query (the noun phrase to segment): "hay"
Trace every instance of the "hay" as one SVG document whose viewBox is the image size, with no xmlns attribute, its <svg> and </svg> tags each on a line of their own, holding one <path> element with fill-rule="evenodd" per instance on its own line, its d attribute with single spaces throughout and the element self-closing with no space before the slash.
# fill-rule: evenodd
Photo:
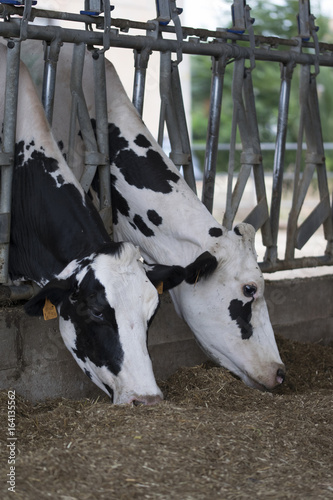
<svg viewBox="0 0 333 500">
<path fill-rule="evenodd" d="M 211 365 L 182 369 L 160 385 L 168 399 L 155 407 L 112 406 L 107 399 L 95 401 L 86 400 L 74 401 L 62 399 L 33 405 L 17 396 L 16 429 L 17 434 L 16 487 L 16 498 L 25 500 L 36 499 L 84 500 L 97 499 L 206 499 L 210 498 L 233 499 L 333 499 L 333 417 L 332 413 L 333 375 L 333 347 L 300 344 L 280 338 L 279 343 L 281 354 L 288 367 L 288 378 L 283 388 L 273 394 L 250 389 L 223 369 Z M 7 409 L 7 392 L 2 392 L 1 397 L 2 429 L 6 429 Z M 2 483 L 1 499 L 12 498 L 12 493 L 6 492 L 5 478 Z M 8 468 L 5 455 L 2 463 L 5 474 Z M 6 445 L 6 431 L 0 437 Z"/>
</svg>

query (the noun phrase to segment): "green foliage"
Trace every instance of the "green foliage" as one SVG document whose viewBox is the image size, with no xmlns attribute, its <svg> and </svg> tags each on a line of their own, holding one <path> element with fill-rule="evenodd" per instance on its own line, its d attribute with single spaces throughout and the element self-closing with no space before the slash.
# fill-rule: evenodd
<svg viewBox="0 0 333 500">
<path fill-rule="evenodd" d="M 262 142 L 275 142 L 277 125 L 280 87 L 280 65 L 274 62 L 256 61 L 256 66 L 252 73 L 260 138 Z M 291 38 L 298 35 L 297 22 L 296 18 L 298 11 L 298 0 L 288 0 L 283 7 L 272 1 L 262 0 L 250 0 L 251 16 L 255 18 L 254 30 L 256 34 L 286 38 Z M 209 109 L 211 74 L 211 61 L 209 57 L 199 56 L 193 56 L 191 60 L 192 84 L 192 130 L 194 143 L 205 142 L 206 138 Z M 317 80 L 317 84 L 324 141 L 333 142 L 333 103 L 332 68 L 321 67 Z M 223 143 L 229 143 L 233 107 L 231 95 L 233 72 L 233 63 L 227 65 L 224 81 L 219 141 Z M 293 75 L 289 108 L 287 142 L 297 142 L 299 123 L 299 68 L 296 67 Z M 316 20 L 316 25 L 320 27 L 318 34 L 318 40 L 332 42 L 327 19 L 319 15 Z M 221 153 L 223 160 L 219 165 L 219 169 L 226 170 L 228 161 L 226 153 Z M 333 170 L 333 155 L 331 151 L 326 155 L 328 168 Z M 286 157 L 286 166 L 293 161 L 294 153 L 289 153 Z M 279 46 L 279 50 L 289 50 L 288 47 Z M 198 154 L 203 166 L 203 155 Z M 269 161 L 268 166 L 273 162 Z M 270 160 L 273 155 L 269 155 Z"/>
</svg>

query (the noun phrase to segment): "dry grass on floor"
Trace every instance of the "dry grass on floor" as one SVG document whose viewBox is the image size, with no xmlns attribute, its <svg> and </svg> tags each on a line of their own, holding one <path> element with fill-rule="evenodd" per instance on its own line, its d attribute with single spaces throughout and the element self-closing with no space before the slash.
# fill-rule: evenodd
<svg viewBox="0 0 333 500">
<path fill-rule="evenodd" d="M 305 345 L 279 338 L 279 349 L 288 369 L 288 378 L 284 386 L 273 394 L 250 389 L 223 369 L 211 365 L 182 369 L 161 385 L 167 400 L 154 407 L 113 406 L 106 400 L 92 401 L 88 400 L 74 401 L 62 399 L 33 405 L 17 397 L 16 424 L 17 446 L 16 469 L 16 498 L 21 500 L 44 499 L 70 500 L 107 499 L 256 499 L 333 499 L 333 346 Z M 8 471 L 6 451 L 2 455 L 2 470 L 1 499 L 14 498 L 12 493 L 7 491 L 5 475 Z M 2 441 L 6 446 L 7 390 L 1 393 Z"/>
</svg>

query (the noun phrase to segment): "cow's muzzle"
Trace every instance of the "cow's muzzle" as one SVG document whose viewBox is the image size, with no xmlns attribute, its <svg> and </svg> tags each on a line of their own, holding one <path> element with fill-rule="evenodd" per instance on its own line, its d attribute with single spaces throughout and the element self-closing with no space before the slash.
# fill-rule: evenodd
<svg viewBox="0 0 333 500">
<path fill-rule="evenodd" d="M 150 395 L 145 396 L 139 395 L 138 396 L 134 396 L 129 402 L 129 403 L 135 405 L 133 406 L 146 405 L 151 406 L 159 403 L 163 400 L 163 396 L 157 395 L 150 396 Z"/>
</svg>

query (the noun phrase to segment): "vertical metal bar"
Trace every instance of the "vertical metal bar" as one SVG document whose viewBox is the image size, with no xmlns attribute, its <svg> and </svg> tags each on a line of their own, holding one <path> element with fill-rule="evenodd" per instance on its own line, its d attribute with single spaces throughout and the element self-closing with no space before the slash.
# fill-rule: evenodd
<svg viewBox="0 0 333 500">
<path fill-rule="evenodd" d="M 111 188 L 110 179 L 109 145 L 108 132 L 107 96 L 106 87 L 105 62 L 104 53 L 95 53 L 93 56 L 94 66 L 95 88 L 96 131 L 97 141 L 99 151 L 103 156 L 105 160 L 103 165 L 99 165 L 100 199 L 100 214 L 108 232 L 112 232 Z"/>
<path fill-rule="evenodd" d="M 290 260 L 294 258 L 295 250 L 295 241 L 298 217 L 307 191 L 308 185 L 312 177 L 314 169 L 313 168 L 309 175 L 303 174 L 302 180 L 300 184 L 301 173 L 302 153 L 304 129 L 304 123 L 307 111 L 307 98 L 309 90 L 309 79 L 305 77 L 305 79 L 301 72 L 299 90 L 300 112 L 299 127 L 298 134 L 295 167 L 292 206 L 289 214 L 287 228 L 287 237 L 285 255 L 285 260 Z M 308 181 L 305 186 L 305 179 L 310 179 Z"/>
<path fill-rule="evenodd" d="M 42 102 L 45 112 L 47 118 L 51 126 L 52 124 L 53 110 L 54 104 L 54 100 L 56 80 L 56 73 L 57 65 L 61 44 L 59 40 L 56 39 L 51 42 L 51 44 L 44 42 L 44 62 L 45 60 L 44 69 L 43 81 L 42 94 Z"/>
<path fill-rule="evenodd" d="M 312 156 L 310 153 L 307 161 L 315 163 L 317 170 L 318 188 L 319 190 L 320 200 L 322 200 L 329 196 L 329 192 L 325 160 L 325 154 L 324 149 L 320 115 L 317 89 L 316 85 L 316 76 L 309 74 L 309 91 L 308 100 L 309 112 L 305 121 L 305 128 L 306 138 L 308 146 L 311 150 Z M 325 237 L 328 242 L 327 253 L 332 253 L 333 249 L 333 221 L 329 216 L 323 224 Z M 301 69 L 301 73 L 306 71 L 306 67 Z"/>
<path fill-rule="evenodd" d="M 232 95 L 233 101 L 233 112 L 231 128 L 230 147 L 229 151 L 228 174 L 227 192 L 226 201 L 226 207 L 222 224 L 228 229 L 231 229 L 235 215 L 233 208 L 233 183 L 235 164 L 235 154 L 236 144 L 237 126 L 239 119 L 239 113 L 241 106 L 241 96 L 243 81 L 244 63 L 244 59 L 234 62 L 233 75 Z"/>
<path fill-rule="evenodd" d="M 293 70 L 293 64 L 291 65 L 283 65 L 281 68 L 281 83 L 278 116 L 276 146 L 274 158 L 273 175 L 273 183 L 270 220 L 271 218 L 272 245 L 267 248 L 265 259 L 275 263 L 277 259 L 277 247 L 279 224 L 280 212 L 284 166 L 284 161 L 286 137 L 290 95 L 291 81 Z"/>
<path fill-rule="evenodd" d="M 166 122 L 171 148 L 170 158 L 178 168 L 183 167 L 184 177 L 186 181 L 194 192 L 196 192 L 196 187 L 192 164 L 189 136 L 188 134 L 179 74 L 177 63 L 171 61 L 171 51 L 165 53 L 161 53 L 160 80 L 161 108 L 159 132 L 159 145 L 163 140 L 163 135 L 164 121 Z"/>
<path fill-rule="evenodd" d="M 178 64 L 172 62 L 172 67 L 171 78 L 173 101 L 177 117 L 179 134 L 182 146 L 184 179 L 193 191 L 196 193 L 196 184 L 194 175 L 190 142 L 183 99 Z"/>
<path fill-rule="evenodd" d="M 222 56 L 218 59 L 212 58 L 213 65 L 212 70 L 211 93 L 209 116 L 207 135 L 204 171 L 203 186 L 202 201 L 209 211 L 212 212 L 213 206 L 217 157 L 219 134 L 221 110 L 223 89 L 223 85 L 226 62 L 226 58 Z"/>
<path fill-rule="evenodd" d="M 86 150 L 85 167 L 84 173 L 80 176 L 80 183 L 86 192 L 89 188 L 92 180 L 95 174 L 97 167 L 102 161 L 98 156 L 98 150 L 94 132 L 85 100 L 82 86 L 82 82 L 85 54 L 86 47 L 84 43 L 74 44 L 70 86 L 72 98 L 71 121 L 71 125 L 69 137 L 69 145 L 68 164 L 72 169 L 74 165 L 75 155 L 75 145 L 77 133 L 76 126 L 76 119 L 78 118 L 79 124 Z"/>
<path fill-rule="evenodd" d="M 10 41 L 7 45 L 7 58 L 5 95 L 4 108 L 3 137 L 3 153 L 8 154 L 8 160 L 1 167 L 1 195 L 0 206 L 2 225 L 5 229 L 3 232 L 0 245 L 0 282 L 4 284 L 8 282 L 8 269 L 9 253 L 10 231 L 10 220 L 11 208 L 12 186 L 14 163 L 14 156 L 16 132 L 16 123 L 18 95 L 19 70 L 20 60 L 20 41 Z"/>
<path fill-rule="evenodd" d="M 259 155 L 259 163 L 253 165 L 254 178 L 258 204 L 264 203 L 268 215 L 268 206 L 265 183 L 264 170 L 262 160 L 259 132 L 255 103 L 254 91 L 253 88 L 251 70 L 245 68 L 243 89 L 247 120 L 249 125 L 250 134 L 253 144 L 254 153 Z M 272 243 L 271 229 L 269 220 L 269 216 L 261 227 L 263 244 L 269 247 Z"/>
<path fill-rule="evenodd" d="M 133 95 L 132 100 L 133 104 L 142 118 L 143 113 L 144 95 L 145 90 L 146 74 L 149 56 L 149 51 L 145 50 L 141 51 L 134 50 L 135 64 L 135 69 L 133 91 Z"/>
<path fill-rule="evenodd" d="M 162 107 L 165 106 L 165 120 L 167 125 L 168 133 L 172 150 L 177 151 L 181 151 L 181 142 L 180 137 L 178 132 L 177 121 L 175 113 L 173 101 L 173 97 L 171 91 L 171 67 L 172 63 L 171 58 L 171 52 L 165 52 L 160 54 L 160 91 L 162 103 Z"/>
</svg>

